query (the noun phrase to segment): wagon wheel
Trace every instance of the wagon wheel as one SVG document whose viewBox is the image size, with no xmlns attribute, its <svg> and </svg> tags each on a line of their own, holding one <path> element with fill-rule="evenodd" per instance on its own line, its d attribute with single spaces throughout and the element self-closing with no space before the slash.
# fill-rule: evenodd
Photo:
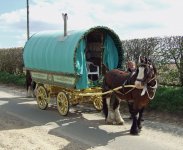
<svg viewBox="0 0 183 150">
<path fill-rule="evenodd" d="M 68 114 L 69 110 L 69 103 L 67 95 L 63 92 L 59 92 L 57 96 L 57 108 L 59 112 L 62 116 L 66 116 Z"/>
<path fill-rule="evenodd" d="M 39 86 L 36 91 L 36 96 L 38 107 L 43 110 L 47 108 L 48 106 L 48 101 L 47 103 L 48 96 L 46 90 L 43 86 Z"/>
<path fill-rule="evenodd" d="M 103 97 L 94 97 L 93 100 L 93 104 L 96 110 L 101 111 L 103 107 L 102 98 Z"/>
</svg>

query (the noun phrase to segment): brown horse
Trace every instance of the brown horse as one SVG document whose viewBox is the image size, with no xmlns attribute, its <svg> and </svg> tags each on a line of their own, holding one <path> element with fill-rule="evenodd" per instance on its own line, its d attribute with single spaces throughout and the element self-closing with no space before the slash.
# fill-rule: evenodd
<svg viewBox="0 0 183 150">
<path fill-rule="evenodd" d="M 115 120 L 116 124 L 121 124 L 125 123 L 121 116 L 119 111 L 120 103 L 123 99 L 124 100 L 128 102 L 131 102 L 132 106 L 130 112 L 132 113 L 132 117 L 133 121 L 131 126 L 130 133 L 134 135 L 138 134 L 141 128 L 142 128 L 141 123 L 141 119 L 144 107 L 147 106 L 147 105 L 154 96 L 156 91 L 157 85 L 157 79 L 156 81 L 157 72 L 155 67 L 153 63 L 145 57 L 140 57 L 139 59 L 139 63 L 135 72 L 129 75 L 129 73 L 124 71 L 121 71 L 117 69 L 112 70 L 106 73 L 104 77 L 103 88 L 103 92 L 113 89 L 120 86 L 124 86 L 123 88 L 117 91 L 112 92 L 111 94 L 105 95 L 103 97 L 103 110 L 106 120 L 107 123 L 113 124 Z M 134 85 L 134 87 L 125 87 L 125 85 Z M 138 113 L 139 115 L 137 119 L 137 117 Z"/>
</svg>

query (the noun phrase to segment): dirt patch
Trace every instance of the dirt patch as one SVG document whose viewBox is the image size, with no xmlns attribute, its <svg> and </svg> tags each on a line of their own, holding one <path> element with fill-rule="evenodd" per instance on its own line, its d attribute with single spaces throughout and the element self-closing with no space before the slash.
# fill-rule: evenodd
<svg viewBox="0 0 183 150">
<path fill-rule="evenodd" d="M 183 127 L 183 117 L 179 114 L 175 114 L 166 112 L 150 111 L 145 111 L 144 114 L 144 118 L 148 120 L 155 121 L 163 123 L 165 123 L 178 126 L 181 127 Z"/>
<path fill-rule="evenodd" d="M 144 119 L 146 120 L 158 122 L 172 125 L 177 126 L 183 128 L 183 118 L 181 114 L 176 113 L 162 112 L 153 110 L 149 110 L 148 107 L 144 110 Z M 125 116 L 130 116 L 128 109 L 128 107 L 126 103 L 122 103 L 121 106 L 121 113 L 127 115 Z"/>
</svg>

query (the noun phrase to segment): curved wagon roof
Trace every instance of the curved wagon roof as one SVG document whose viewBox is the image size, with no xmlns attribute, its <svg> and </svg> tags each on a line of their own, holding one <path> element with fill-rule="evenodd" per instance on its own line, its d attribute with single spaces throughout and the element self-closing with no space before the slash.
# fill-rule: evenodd
<svg viewBox="0 0 183 150">
<path fill-rule="evenodd" d="M 85 47 L 85 43 L 83 42 L 88 34 L 97 30 L 102 32 L 108 35 L 113 42 L 116 48 L 118 57 L 115 61 L 117 61 L 117 65 L 116 63 L 113 68 L 115 68 L 120 67 L 123 60 L 123 55 L 121 44 L 121 42 L 117 34 L 112 30 L 106 27 L 100 26 L 97 27 L 94 27 L 87 30 L 76 31 L 72 31 L 68 32 L 67 36 L 64 37 L 63 32 L 61 31 L 50 31 L 40 32 L 33 35 L 26 43 L 24 49 L 24 53 L 23 55 L 25 68 L 31 70 L 35 70 L 45 72 L 50 72 L 60 74 L 79 75 L 83 74 L 82 73 L 82 68 L 84 64 L 82 63 L 83 55 L 79 53 L 82 53 L 86 51 L 84 50 L 78 50 Z M 111 54 L 113 53 L 111 49 Z"/>
</svg>

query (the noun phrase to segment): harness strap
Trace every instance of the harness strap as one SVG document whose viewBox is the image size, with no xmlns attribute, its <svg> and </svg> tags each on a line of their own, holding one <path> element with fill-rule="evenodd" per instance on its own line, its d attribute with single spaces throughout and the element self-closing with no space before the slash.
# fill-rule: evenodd
<svg viewBox="0 0 183 150">
<path fill-rule="evenodd" d="M 129 93 L 135 89 L 135 87 L 134 87 L 125 93 L 120 92 L 119 90 L 115 91 L 114 92 L 118 94 L 125 95 Z"/>
<path fill-rule="evenodd" d="M 149 86 L 148 87 L 152 89 L 153 90 L 153 94 L 151 98 L 148 90 L 147 85 L 146 84 L 141 94 L 142 97 L 146 92 L 148 97 L 151 101 L 154 97 L 156 92 L 157 86 L 157 80 L 155 80 L 156 83 L 153 87 Z"/>
<path fill-rule="evenodd" d="M 147 83 L 149 83 L 153 80 L 157 78 L 156 74 L 153 79 L 152 77 L 151 81 L 150 79 L 149 82 Z M 157 83 L 157 80 L 156 81 Z"/>
</svg>

